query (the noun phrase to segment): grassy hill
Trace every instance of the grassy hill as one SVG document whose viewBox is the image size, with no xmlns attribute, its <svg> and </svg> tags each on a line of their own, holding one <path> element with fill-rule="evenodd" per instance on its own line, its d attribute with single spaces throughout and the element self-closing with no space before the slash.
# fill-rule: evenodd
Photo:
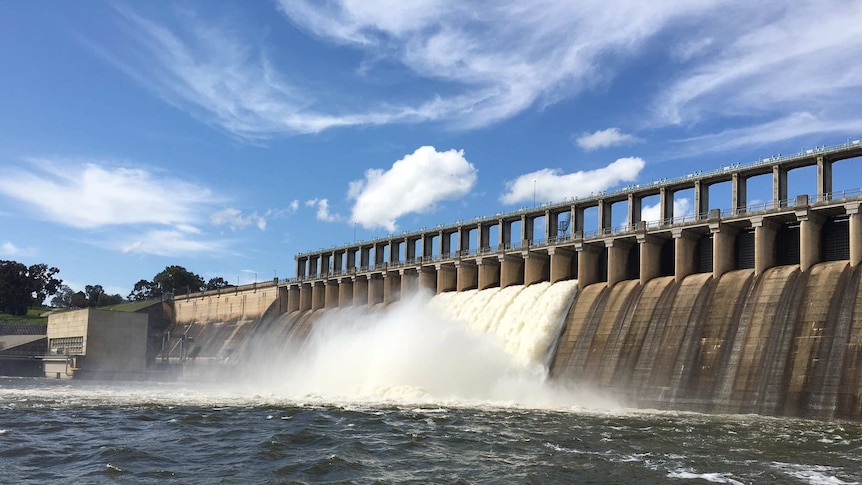
<svg viewBox="0 0 862 485">
<path fill-rule="evenodd" d="M 29 309 L 26 315 L 20 316 L 15 316 L 4 313 L 0 313 L 0 322 L 19 323 L 36 323 L 47 324 L 47 316 L 43 317 L 41 315 L 54 309 L 50 307 L 42 306 L 37 307 L 33 307 Z"/>
</svg>

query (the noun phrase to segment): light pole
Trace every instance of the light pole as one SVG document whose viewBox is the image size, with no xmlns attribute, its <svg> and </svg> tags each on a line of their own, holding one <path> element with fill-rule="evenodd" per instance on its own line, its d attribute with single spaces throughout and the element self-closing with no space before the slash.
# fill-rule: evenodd
<svg viewBox="0 0 862 485">
<path fill-rule="evenodd" d="M 536 207 L 536 189 L 537 181 L 538 180 L 534 179 L 534 192 L 533 190 L 534 207 Z"/>
</svg>

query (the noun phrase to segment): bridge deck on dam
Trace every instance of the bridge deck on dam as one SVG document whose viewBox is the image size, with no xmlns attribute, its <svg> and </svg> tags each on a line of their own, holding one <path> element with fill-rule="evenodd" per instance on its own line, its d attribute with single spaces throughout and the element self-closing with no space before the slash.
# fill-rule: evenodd
<svg viewBox="0 0 862 485">
<path fill-rule="evenodd" d="M 289 311 L 396 301 L 402 293 L 422 287 L 438 293 L 578 278 L 581 287 L 602 281 L 611 286 L 623 280 L 638 279 L 643 283 L 659 276 L 675 276 L 678 281 L 693 273 L 712 273 L 716 278 L 733 269 L 755 268 L 756 275 L 775 265 L 799 264 L 803 271 L 820 261 L 849 260 L 853 267 L 862 261 L 862 218 L 859 213 L 862 189 L 832 192 L 832 163 L 862 157 L 862 143 L 857 140 L 836 147 L 807 150 L 791 156 L 766 158 L 749 165 L 732 164 L 710 173 L 694 173 L 676 179 L 626 187 L 621 190 L 463 222 L 297 255 L 297 277 L 281 281 Z M 817 166 L 817 194 L 789 198 L 787 186 L 788 171 L 809 166 Z M 748 204 L 747 180 L 772 174 L 772 201 Z M 709 209 L 709 187 L 723 182 L 731 183 L 731 209 Z M 689 215 L 673 215 L 674 193 L 693 189 L 695 212 Z M 641 217 L 645 198 L 658 196 L 661 219 L 647 222 Z M 627 201 L 627 226 L 611 225 L 614 203 Z M 584 226 L 585 210 L 598 211 L 598 228 L 590 230 Z M 514 238 L 513 227 L 519 224 L 520 238 Z M 492 228 L 499 242 L 491 247 Z"/>
</svg>

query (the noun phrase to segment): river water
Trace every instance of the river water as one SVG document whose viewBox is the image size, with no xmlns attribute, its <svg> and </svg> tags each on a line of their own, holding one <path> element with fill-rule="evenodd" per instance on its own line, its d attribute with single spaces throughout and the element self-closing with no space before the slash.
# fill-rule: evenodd
<svg viewBox="0 0 862 485">
<path fill-rule="evenodd" d="M 313 396 L 300 399 L 224 390 L 222 386 L 179 383 L 120 384 L 3 377 L 0 381 L 0 483 L 48 483 L 62 480 L 77 483 L 682 483 L 789 483 L 834 484 L 862 482 L 862 426 L 856 423 L 616 409 L 532 409 L 511 405 L 434 403 L 430 401 L 330 402 Z"/>
</svg>

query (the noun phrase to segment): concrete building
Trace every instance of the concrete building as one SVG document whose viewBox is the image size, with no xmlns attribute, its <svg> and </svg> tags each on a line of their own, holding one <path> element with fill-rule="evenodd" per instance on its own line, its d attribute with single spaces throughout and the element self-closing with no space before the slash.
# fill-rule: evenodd
<svg viewBox="0 0 862 485">
<path fill-rule="evenodd" d="M 45 376 L 57 378 L 110 378 L 133 379 L 144 377 L 147 365 L 148 315 L 144 313 L 134 313 L 89 309 L 55 313 L 49 316 L 47 331 L 48 343 L 48 352 L 44 358 Z"/>
</svg>

